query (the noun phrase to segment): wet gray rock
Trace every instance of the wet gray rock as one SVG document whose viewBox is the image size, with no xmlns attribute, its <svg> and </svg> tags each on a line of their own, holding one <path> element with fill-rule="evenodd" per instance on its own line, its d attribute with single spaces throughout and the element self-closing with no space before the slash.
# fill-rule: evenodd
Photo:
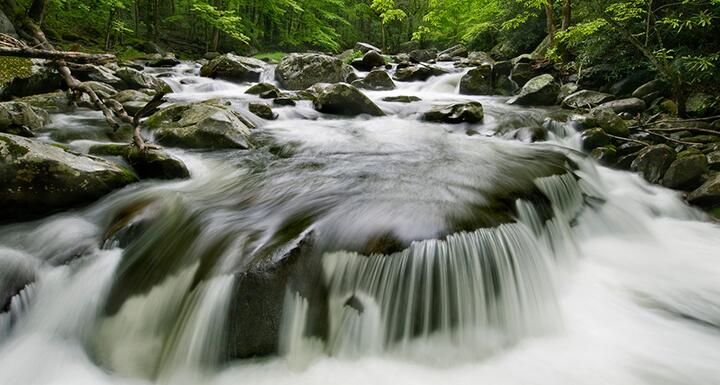
<svg viewBox="0 0 720 385">
<path fill-rule="evenodd" d="M 268 105 L 264 103 L 250 103 L 248 106 L 249 111 L 259 117 L 263 119 L 269 120 L 273 120 L 277 119 L 278 115 L 272 111 L 272 108 Z"/>
<path fill-rule="evenodd" d="M 614 145 L 606 145 L 608 146 L 598 147 L 592 150 L 591 155 L 598 161 L 602 164 L 610 166 L 614 164 L 617 160 L 617 151 Z"/>
<path fill-rule="evenodd" d="M 280 91 L 275 85 L 268 83 L 259 83 L 250 87 L 245 93 L 253 95 L 267 95 L 269 96 L 274 94 L 276 97 L 280 95 Z"/>
<path fill-rule="evenodd" d="M 606 132 L 609 134 L 622 137 L 627 137 L 629 134 L 629 128 L 626 122 L 616 113 L 608 109 L 595 109 L 590 112 L 584 124 L 592 127 L 597 126 L 601 127 Z"/>
<path fill-rule="evenodd" d="M 343 82 L 346 77 L 352 70 L 349 66 L 345 65 L 340 59 L 327 55 L 310 53 L 312 54 L 292 54 L 285 57 L 276 68 L 275 75 L 276 79 L 282 87 L 292 90 L 300 90 L 305 89 L 317 83 L 338 83 Z"/>
<path fill-rule="evenodd" d="M 136 181 L 137 177 L 130 171 L 103 159 L 71 153 L 57 147 L 14 135 L 0 134 L 0 186 L 0 209 L 3 213 L 3 221 L 19 220 L 48 214 L 54 211 L 93 201 L 116 189 Z"/>
<path fill-rule="evenodd" d="M 409 52 L 410 60 L 415 63 L 419 63 L 428 62 L 436 59 L 438 54 L 437 50 L 431 49 L 417 49 Z"/>
<path fill-rule="evenodd" d="M 528 63 L 516 63 L 512 69 L 510 78 L 521 87 L 525 85 L 525 83 L 536 76 L 538 75 L 532 64 Z"/>
<path fill-rule="evenodd" d="M 493 68 L 491 64 L 485 64 L 468 71 L 460 80 L 460 93 L 467 95 L 491 95 L 495 93 L 495 90 L 493 86 Z"/>
<path fill-rule="evenodd" d="M 423 120 L 430 122 L 447 123 L 481 123 L 484 118 L 484 112 L 482 104 L 478 102 L 469 102 L 449 105 L 436 106 L 422 116 Z"/>
<path fill-rule="evenodd" d="M 115 72 L 115 76 L 119 77 L 123 81 L 121 89 L 132 89 L 136 90 L 145 89 L 150 89 L 159 92 L 169 92 L 170 90 L 169 86 L 161 80 L 153 76 L 141 72 L 129 67 L 124 67 Z"/>
<path fill-rule="evenodd" d="M 376 116 L 381 116 L 385 115 L 381 109 L 359 90 L 351 85 L 344 83 L 323 85 L 319 91 L 317 97 L 314 101 L 315 110 L 325 113 L 351 116 L 365 114 Z"/>
<path fill-rule="evenodd" d="M 706 208 L 711 208 L 720 207 L 720 173 L 716 173 L 710 177 L 707 181 L 698 188 L 689 194 L 687 198 L 688 202 Z"/>
<path fill-rule="evenodd" d="M 435 75 L 433 69 L 427 66 L 410 66 L 404 68 L 398 69 L 395 74 L 395 78 L 399 81 L 424 81 Z"/>
<path fill-rule="evenodd" d="M 690 190 L 696 188 L 701 184 L 703 175 L 708 172 L 708 162 L 705 154 L 697 154 L 677 158 L 670 166 L 665 173 L 662 180 L 663 186 L 674 189 L 683 190 Z"/>
<path fill-rule="evenodd" d="M 411 103 L 421 101 L 422 99 L 418 97 L 414 96 L 404 96 L 400 95 L 402 96 L 389 96 L 382 99 L 382 100 L 387 102 L 406 103 Z"/>
<path fill-rule="evenodd" d="M 0 10 L 0 33 L 9 35 L 16 38 L 18 37 L 17 33 L 10 19 L 6 16 L 2 10 Z"/>
<path fill-rule="evenodd" d="M 580 90 L 569 95 L 563 99 L 562 104 L 563 107 L 573 109 L 580 109 L 584 108 L 591 109 L 605 103 L 614 100 L 615 96 L 611 94 L 588 90 Z"/>
<path fill-rule="evenodd" d="M 352 62 L 352 66 L 357 69 L 363 71 L 370 71 L 377 67 L 384 67 L 385 63 L 384 57 L 377 51 L 371 50 L 366 53 L 362 58 Z"/>
<path fill-rule="evenodd" d="M 517 96 L 508 100 L 508 104 L 532 106 L 533 105 L 552 105 L 556 103 L 557 98 L 560 88 L 560 86 L 551 74 L 543 74 L 529 80 L 522 88 Z"/>
<path fill-rule="evenodd" d="M 232 54 L 224 54 L 213 59 L 207 64 L 201 67 L 200 75 L 206 77 L 223 79 L 231 81 L 244 82 L 258 82 L 262 73 L 266 67 L 266 63 L 258 59 L 239 56 Z"/>
<path fill-rule="evenodd" d="M 136 90 L 124 90 L 119 92 L 115 95 L 112 98 L 119 102 L 123 107 L 128 114 L 133 116 L 143 108 L 146 104 L 152 100 L 152 96 L 146 93 Z"/>
<path fill-rule="evenodd" d="M 140 178 L 147 179 L 161 179 L 165 180 L 176 179 L 185 179 L 191 176 L 185 164 L 180 160 L 161 149 L 150 148 L 143 151 L 134 146 L 129 146 L 124 154 L 124 158 L 133 168 Z"/>
<path fill-rule="evenodd" d="M 659 79 L 655 79 L 648 82 L 642 85 L 632 92 L 632 97 L 643 99 L 647 104 L 653 100 L 647 100 L 651 96 L 663 96 L 666 92 L 668 87 L 667 83 Z"/>
<path fill-rule="evenodd" d="M 22 102 L 16 101 L 14 102 L 8 102 L 0 103 L 0 132 L 14 134 L 27 137 L 34 136 L 33 131 L 43 127 L 49 121 L 49 117 L 46 111 Z"/>
<path fill-rule="evenodd" d="M 352 85 L 358 88 L 376 91 L 390 90 L 394 90 L 396 86 L 388 73 L 382 70 L 373 70 L 363 79 L 352 82 Z"/>
<path fill-rule="evenodd" d="M 186 104 L 177 104 L 161 110 L 148 118 L 143 125 L 152 131 L 155 139 L 159 144 L 188 148 L 204 148 L 208 149 L 231 148 L 247 149 L 253 147 L 249 139 L 251 126 L 242 116 L 216 101 L 211 100 L 202 103 Z"/>
<path fill-rule="evenodd" d="M 647 107 L 646 103 L 642 99 L 636 98 L 626 98 L 628 99 L 623 99 L 606 102 L 597 107 L 599 109 L 608 109 L 612 110 L 616 113 L 623 113 L 625 112 L 633 114 L 643 112 Z"/>
<path fill-rule="evenodd" d="M 631 170 L 638 172 L 650 183 L 658 183 L 663 177 L 670 166 L 676 160 L 676 154 L 674 150 L 665 144 L 648 146 L 640 152 L 635 160 L 631 163 Z"/>
</svg>

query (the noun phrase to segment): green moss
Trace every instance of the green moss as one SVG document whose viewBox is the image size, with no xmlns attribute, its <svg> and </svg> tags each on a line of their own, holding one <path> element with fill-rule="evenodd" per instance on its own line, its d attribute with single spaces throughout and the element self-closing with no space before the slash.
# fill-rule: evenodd
<svg viewBox="0 0 720 385">
<path fill-rule="evenodd" d="M 9 57 L 0 57 L 0 84 L 4 84 L 9 82 L 16 78 L 26 78 L 32 75 L 32 62 L 29 58 Z"/>
<path fill-rule="evenodd" d="M 275 52 L 261 53 L 254 56 L 254 58 L 255 58 L 268 62 L 273 63 L 277 63 L 281 60 L 288 54 L 283 52 L 279 52 Z"/>
<path fill-rule="evenodd" d="M 354 51 L 352 55 L 348 56 L 345 60 L 345 64 L 349 64 L 353 62 L 354 60 L 363 58 L 364 54 L 363 52 L 359 51 Z"/>
</svg>

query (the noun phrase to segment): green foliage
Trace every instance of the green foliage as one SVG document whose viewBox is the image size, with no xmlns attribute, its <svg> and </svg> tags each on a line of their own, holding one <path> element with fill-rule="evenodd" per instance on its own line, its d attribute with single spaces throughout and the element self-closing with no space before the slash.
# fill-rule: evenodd
<svg viewBox="0 0 720 385">
<path fill-rule="evenodd" d="M 249 41 L 249 37 L 242 33 L 241 22 L 241 18 L 234 13 L 234 11 L 222 11 L 211 5 L 201 0 L 195 0 L 192 4 L 192 11 L 196 13 L 200 18 L 202 20 L 211 26 L 225 33 L 230 37 L 243 43 Z"/>
</svg>

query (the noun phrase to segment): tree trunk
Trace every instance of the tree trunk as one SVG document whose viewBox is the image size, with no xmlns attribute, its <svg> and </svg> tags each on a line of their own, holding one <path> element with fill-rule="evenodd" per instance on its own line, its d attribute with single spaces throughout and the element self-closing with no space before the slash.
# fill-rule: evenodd
<svg viewBox="0 0 720 385">
<path fill-rule="evenodd" d="M 43 24 L 46 13 L 49 0 L 33 0 L 33 1 L 27 14 L 29 18 L 35 21 L 39 26 Z"/>
<path fill-rule="evenodd" d="M 63 60 L 75 63 L 101 63 L 115 61 L 116 57 L 111 54 L 90 54 L 79 52 L 47 50 L 28 47 L 11 48 L 7 47 L 0 47 L 0 56 L 8 56 L 34 58 L 39 58 L 53 60 Z"/>
<path fill-rule="evenodd" d="M 553 0 L 546 0 L 545 7 L 547 31 L 549 38 L 550 36 L 550 40 L 551 46 L 554 42 L 555 34 L 556 33 L 555 18 L 553 6 Z"/>
<path fill-rule="evenodd" d="M 572 10 L 572 0 L 565 0 L 563 7 L 563 16 L 561 28 L 562 30 L 566 30 L 570 25 L 571 24 Z"/>
<path fill-rule="evenodd" d="M 109 51 L 110 49 L 110 42 L 112 31 L 112 26 L 117 9 L 117 8 L 113 7 L 109 12 L 108 20 L 106 28 L 105 45 L 105 51 Z"/>
</svg>

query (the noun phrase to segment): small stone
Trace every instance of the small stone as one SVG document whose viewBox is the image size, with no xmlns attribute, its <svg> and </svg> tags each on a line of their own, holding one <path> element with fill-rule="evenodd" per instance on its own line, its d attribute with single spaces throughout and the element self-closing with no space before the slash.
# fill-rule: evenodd
<svg viewBox="0 0 720 385">
<path fill-rule="evenodd" d="M 583 149 L 586 151 L 591 151 L 598 147 L 602 147 L 610 145 L 610 139 L 604 131 L 600 128 L 595 128 L 584 131 L 581 136 L 582 138 Z"/>
<path fill-rule="evenodd" d="M 274 120 L 279 116 L 274 113 L 269 105 L 262 103 L 250 103 L 248 107 L 251 112 L 261 118 L 268 120 Z"/>
<path fill-rule="evenodd" d="M 482 104 L 478 102 L 470 102 L 466 103 L 438 106 L 434 107 L 423 115 L 423 120 L 431 122 L 446 123 L 481 123 L 484 117 L 484 113 Z"/>
<path fill-rule="evenodd" d="M 663 178 L 662 183 L 665 187 L 682 190 L 688 190 L 698 187 L 702 181 L 702 177 L 708 170 L 708 162 L 705 154 L 697 154 L 695 155 L 688 155 L 678 158 L 670 165 Z"/>
<path fill-rule="evenodd" d="M 408 103 L 417 102 L 422 100 L 421 98 L 414 96 L 389 96 L 382 99 L 382 100 L 387 102 Z"/>
</svg>

